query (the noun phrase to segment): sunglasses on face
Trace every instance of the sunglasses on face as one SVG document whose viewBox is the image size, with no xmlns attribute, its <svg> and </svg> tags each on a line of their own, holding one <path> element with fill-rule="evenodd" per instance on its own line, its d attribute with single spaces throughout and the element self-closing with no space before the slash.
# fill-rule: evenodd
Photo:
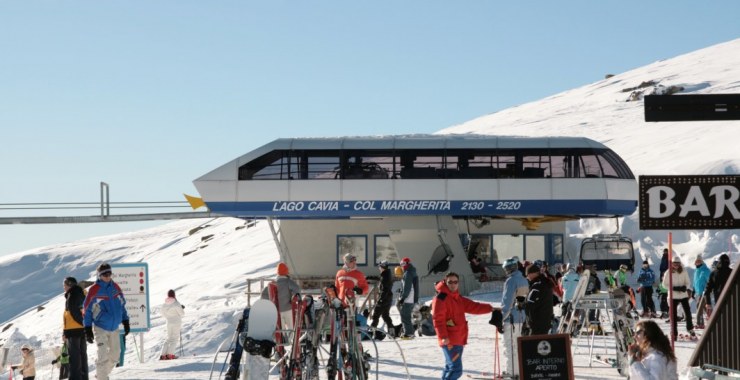
<svg viewBox="0 0 740 380">
<path fill-rule="evenodd" d="M 108 277 L 112 276 L 112 273 L 110 272 L 106 272 L 108 273 L 104 273 L 99 276 L 101 277 Z"/>
<path fill-rule="evenodd" d="M 457 284 L 460 282 L 457 280 L 450 280 L 446 282 L 448 285 L 453 284 Z"/>
</svg>

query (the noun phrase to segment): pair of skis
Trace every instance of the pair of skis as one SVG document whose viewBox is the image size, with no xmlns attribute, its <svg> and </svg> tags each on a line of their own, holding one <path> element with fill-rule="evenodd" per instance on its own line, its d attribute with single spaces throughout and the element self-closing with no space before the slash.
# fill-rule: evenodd
<svg viewBox="0 0 740 380">
<path fill-rule="evenodd" d="M 316 351 L 312 343 L 313 340 L 303 331 L 304 327 L 310 328 L 313 323 L 313 298 L 307 295 L 301 298 L 297 295 L 293 299 L 294 321 L 294 327 L 290 361 L 287 363 L 288 367 L 285 373 L 284 380 L 310 379 L 318 377 L 318 373 L 315 373 L 316 367 L 313 365 L 316 360 Z"/>
<path fill-rule="evenodd" d="M 355 313 L 355 300 L 353 295 L 347 295 L 345 303 L 337 298 L 335 288 L 331 286 L 324 289 L 324 302 L 328 305 L 329 313 L 331 319 L 330 348 L 329 359 L 327 363 L 327 375 L 330 380 L 338 379 L 343 380 L 365 380 L 367 376 L 367 368 L 359 332 L 357 331 Z"/>
</svg>

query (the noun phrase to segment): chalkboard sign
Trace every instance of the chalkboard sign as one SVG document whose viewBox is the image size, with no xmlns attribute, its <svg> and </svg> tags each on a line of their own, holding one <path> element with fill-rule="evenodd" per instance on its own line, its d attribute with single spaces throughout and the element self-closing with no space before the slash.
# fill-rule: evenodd
<svg viewBox="0 0 740 380">
<path fill-rule="evenodd" d="M 521 379 L 560 380 L 566 380 L 574 379 L 573 367 L 570 343 L 570 336 L 567 334 L 557 334 L 553 335 L 539 335 L 519 337 L 517 341 L 519 357 L 519 373 Z"/>
</svg>

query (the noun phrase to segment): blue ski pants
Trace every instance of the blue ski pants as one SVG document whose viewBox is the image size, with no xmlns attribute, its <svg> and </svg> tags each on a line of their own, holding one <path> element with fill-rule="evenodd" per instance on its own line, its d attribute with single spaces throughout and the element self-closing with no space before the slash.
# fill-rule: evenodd
<svg viewBox="0 0 740 380">
<path fill-rule="evenodd" d="M 462 357 L 464 346 L 460 345 L 450 346 L 444 345 L 442 348 L 445 358 L 445 366 L 443 370 L 441 380 L 455 380 L 461 377 L 463 372 Z"/>
</svg>

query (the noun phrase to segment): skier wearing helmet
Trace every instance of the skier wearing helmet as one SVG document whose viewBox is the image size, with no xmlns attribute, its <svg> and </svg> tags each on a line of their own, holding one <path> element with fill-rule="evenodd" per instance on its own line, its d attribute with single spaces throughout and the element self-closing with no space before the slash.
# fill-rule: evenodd
<svg viewBox="0 0 740 380">
<path fill-rule="evenodd" d="M 517 340 L 522 334 L 522 326 L 526 319 L 525 310 L 525 303 L 527 295 L 529 291 L 529 283 L 518 269 L 520 263 L 513 257 L 506 260 L 502 265 L 507 277 L 504 284 L 501 304 L 502 306 L 501 310 L 504 322 L 503 326 L 504 354 L 506 358 L 507 364 L 505 375 L 514 378 L 518 378 L 518 363 Z"/>
</svg>

